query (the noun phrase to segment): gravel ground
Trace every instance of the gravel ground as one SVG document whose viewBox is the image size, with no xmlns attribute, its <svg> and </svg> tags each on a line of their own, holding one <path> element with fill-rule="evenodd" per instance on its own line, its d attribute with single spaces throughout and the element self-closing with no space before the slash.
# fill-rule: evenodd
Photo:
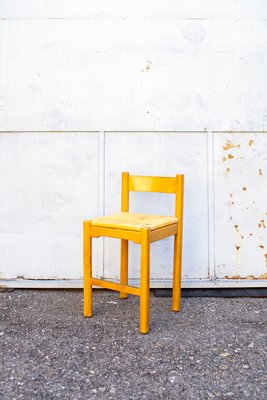
<svg viewBox="0 0 267 400">
<path fill-rule="evenodd" d="M 82 315 L 82 292 L 77 290 L 17 290 L 0 293 L 1 320 L 0 329 L 0 400 L 25 399 L 170 399 L 188 400 L 205 399 L 267 399 L 266 377 L 266 299 L 252 298 L 229 299 L 217 298 L 183 298 L 182 310 L 179 314 L 170 312 L 171 299 L 151 297 L 151 329 L 148 335 L 139 335 L 139 299 L 130 295 L 129 300 L 119 300 L 116 292 L 94 291 L 94 317 L 85 319 Z"/>
</svg>

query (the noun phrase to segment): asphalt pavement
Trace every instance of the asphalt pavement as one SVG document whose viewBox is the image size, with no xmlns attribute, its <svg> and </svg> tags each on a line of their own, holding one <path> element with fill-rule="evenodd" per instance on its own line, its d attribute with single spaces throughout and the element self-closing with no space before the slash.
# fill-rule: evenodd
<svg viewBox="0 0 267 400">
<path fill-rule="evenodd" d="M 126 300 L 120 300 L 116 292 L 94 290 L 94 317 L 85 319 L 82 314 L 82 290 L 15 290 L 10 292 L 0 291 L 0 400 L 25 399 L 71 399 L 75 400 L 98 399 L 177 399 L 181 400 L 214 399 L 234 399 L 267 400 L 266 377 L 267 363 L 267 317 L 267 298 L 183 298 L 181 313 L 171 313 L 171 299 L 155 297 L 151 292 L 151 314 L 150 333 L 146 335 L 139 334 L 139 298 L 131 296 Z"/>
</svg>

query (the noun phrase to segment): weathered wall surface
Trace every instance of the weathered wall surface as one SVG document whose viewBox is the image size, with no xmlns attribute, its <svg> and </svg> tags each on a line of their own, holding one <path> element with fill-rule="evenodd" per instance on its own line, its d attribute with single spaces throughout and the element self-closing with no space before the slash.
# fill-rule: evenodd
<svg viewBox="0 0 267 400">
<path fill-rule="evenodd" d="M 247 133 L 215 134 L 214 141 L 214 186 L 215 224 L 215 242 L 216 274 L 217 278 L 238 278 L 243 277 L 263 279 L 267 279 L 267 236 L 266 232 L 267 218 L 267 133 Z"/>
<path fill-rule="evenodd" d="M 265 285 L 267 276 L 267 242 L 266 237 L 267 215 L 266 189 L 267 185 L 267 3 L 263 0 L 251 1 L 169 1 L 127 2 L 121 1 L 29 1 L 23 4 L 17 0 L 2 0 L 0 8 L 0 280 L 18 279 L 16 284 L 37 285 L 35 279 L 41 280 L 40 286 L 53 285 L 52 280 L 59 280 L 58 285 L 79 285 L 82 276 L 81 257 L 81 221 L 86 218 L 118 211 L 120 203 L 120 172 L 125 169 L 135 174 L 172 175 L 180 172 L 186 175 L 185 199 L 184 286 L 201 286 Z M 172 240 L 165 240 L 152 246 L 152 286 L 170 286 L 171 273 Z M 94 265 L 97 276 L 118 277 L 119 247 L 110 240 L 98 240 L 95 244 Z M 153 210 L 170 214 L 172 207 L 172 198 L 155 194 L 148 198 L 137 194 L 131 196 L 133 209 Z M 130 276 L 134 279 L 138 276 L 139 258 L 137 247 L 132 245 L 130 260 Z"/>
</svg>

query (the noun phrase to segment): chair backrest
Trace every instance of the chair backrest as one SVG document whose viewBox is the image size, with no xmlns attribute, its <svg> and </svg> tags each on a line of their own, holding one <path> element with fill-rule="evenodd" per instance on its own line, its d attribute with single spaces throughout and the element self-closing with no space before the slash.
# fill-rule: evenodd
<svg viewBox="0 0 267 400">
<path fill-rule="evenodd" d="M 174 177 L 167 177 L 145 176 L 139 176 L 131 175 L 127 172 L 122 172 L 122 193 L 121 210 L 125 212 L 129 211 L 129 191 L 150 192 L 158 192 L 163 193 L 174 194 L 176 198 L 175 203 L 175 217 L 176 215 L 181 221 L 183 217 L 183 204 L 184 182 L 184 175 L 178 174 Z"/>
</svg>

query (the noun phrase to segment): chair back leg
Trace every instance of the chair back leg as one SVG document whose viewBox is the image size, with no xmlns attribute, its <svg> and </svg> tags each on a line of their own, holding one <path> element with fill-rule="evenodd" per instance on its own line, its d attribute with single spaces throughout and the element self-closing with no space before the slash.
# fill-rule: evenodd
<svg viewBox="0 0 267 400">
<path fill-rule="evenodd" d="M 84 282 L 84 317 L 92 317 L 92 285 L 91 281 L 92 277 L 92 238 L 90 235 L 90 231 L 91 221 L 84 221 L 83 226 L 83 260 Z"/>
<path fill-rule="evenodd" d="M 120 275 L 120 283 L 127 286 L 128 284 L 128 240 L 121 239 L 121 256 Z M 128 294 L 123 292 L 120 292 L 120 298 L 123 299 L 128 298 Z"/>
</svg>

